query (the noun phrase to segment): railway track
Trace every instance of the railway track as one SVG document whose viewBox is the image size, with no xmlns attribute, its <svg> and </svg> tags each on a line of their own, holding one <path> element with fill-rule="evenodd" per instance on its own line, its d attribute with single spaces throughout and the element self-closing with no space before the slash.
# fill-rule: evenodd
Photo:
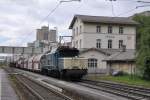
<svg viewBox="0 0 150 100">
<path fill-rule="evenodd" d="M 80 82 L 77 83 L 83 86 L 84 86 L 98 90 L 110 93 L 116 95 L 127 98 L 133 100 L 150 100 L 150 89 L 148 89 L 140 87 L 131 86 L 120 84 L 111 83 L 103 81 L 95 81 L 87 80 L 83 80 Z"/>
<path fill-rule="evenodd" d="M 95 81 L 87 80 L 83 80 L 80 82 L 76 82 L 77 84 L 90 88 L 100 91 L 102 91 L 112 94 L 129 99 L 134 100 L 150 100 L 150 89 L 146 89 L 146 88 L 130 86 L 119 84 L 106 82 L 104 81 Z M 45 87 L 42 86 L 35 81 L 33 81 L 30 79 L 24 76 L 20 75 L 16 75 L 14 76 L 18 76 L 19 80 L 20 81 L 26 85 L 28 86 L 26 87 L 32 88 L 29 90 L 33 91 L 34 95 L 35 93 L 39 99 L 35 99 L 38 100 L 73 100 L 71 99 L 66 96 L 59 94 L 53 92 L 47 89 L 45 91 Z M 49 93 L 51 94 L 46 94 Z M 40 88 L 42 89 L 39 89 Z"/>
<path fill-rule="evenodd" d="M 16 75 L 17 80 L 21 82 L 27 89 L 28 87 L 29 92 L 30 90 L 32 94 L 38 98 L 37 100 L 72 100 L 72 99 L 65 95 L 57 92 L 55 92 L 41 85 L 34 81 L 33 81 L 30 79 L 24 76 L 20 75 Z"/>
</svg>

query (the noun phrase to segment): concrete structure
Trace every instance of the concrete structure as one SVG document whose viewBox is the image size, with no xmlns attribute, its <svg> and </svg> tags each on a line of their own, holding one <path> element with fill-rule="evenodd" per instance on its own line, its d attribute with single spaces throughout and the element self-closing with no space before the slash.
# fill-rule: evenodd
<svg viewBox="0 0 150 100">
<path fill-rule="evenodd" d="M 109 54 L 106 53 L 99 49 L 93 48 L 89 49 L 83 50 L 80 52 L 80 57 L 83 57 L 88 58 L 88 65 L 89 69 L 88 67 L 88 73 L 103 73 L 101 74 L 106 73 L 106 62 L 102 62 L 102 60 L 108 56 Z"/>
<path fill-rule="evenodd" d="M 33 54 L 38 55 L 36 54 L 40 54 L 44 51 L 42 50 L 44 49 L 40 48 L 26 47 L 16 47 L 4 46 L 0 46 L 0 53 L 7 54 L 29 54 L 29 55 Z"/>
<path fill-rule="evenodd" d="M 56 30 L 49 30 L 49 27 L 45 26 L 44 25 L 41 29 L 37 29 L 36 38 L 36 40 L 42 41 L 43 40 L 51 41 L 56 42 Z"/>
<path fill-rule="evenodd" d="M 136 48 L 136 27 L 138 24 L 138 23 L 129 18 L 121 17 L 109 17 L 95 16 L 79 15 L 75 15 L 69 27 L 69 29 L 72 29 L 72 35 L 73 37 L 72 42 L 72 46 L 77 48 L 81 51 L 80 54 L 81 57 L 85 57 L 89 59 L 88 62 L 88 67 L 89 73 L 104 73 L 109 70 L 108 69 L 107 62 L 103 62 L 103 61 L 105 58 L 117 53 L 121 51 L 123 47 L 128 50 L 135 50 Z"/>
<path fill-rule="evenodd" d="M 49 32 L 48 39 L 49 41 L 56 42 L 56 33 L 57 35 L 56 30 L 52 30 L 52 28 Z"/>
<path fill-rule="evenodd" d="M 87 49 L 89 48 L 85 49 L 80 49 L 80 57 L 84 57 L 88 59 L 88 73 L 93 73 L 106 74 L 108 70 L 107 66 L 107 62 L 105 61 L 103 61 L 103 60 L 113 54 L 115 54 L 121 51 L 118 49 L 105 49 L 91 48 Z"/>
<path fill-rule="evenodd" d="M 74 47 L 79 48 L 77 49 L 84 48 L 92 48 L 117 49 L 121 48 L 122 45 L 126 45 L 126 48 L 129 49 L 135 49 L 135 47 L 136 41 L 135 43 L 136 35 L 136 25 L 139 24 L 129 18 L 117 17 L 106 17 L 94 16 L 76 15 L 73 19 L 71 23 L 69 28 L 72 29 L 73 40 L 72 45 Z"/>
<path fill-rule="evenodd" d="M 113 94 L 112 94 L 105 92 L 104 92 L 101 90 L 94 89 L 87 87 L 71 82 L 64 81 L 55 79 L 55 78 L 48 77 L 38 74 L 25 71 L 17 69 L 15 69 L 16 72 L 20 74 L 21 74 L 25 73 L 23 74 L 30 76 L 28 77 L 40 83 L 45 85 L 45 86 L 49 88 L 53 88 L 54 90 L 62 92 L 60 91 L 62 91 L 62 89 L 67 91 L 65 92 L 66 94 L 69 93 L 69 94 L 74 96 L 74 94 L 79 96 L 78 97 L 78 98 L 84 100 L 130 100 Z M 40 81 L 43 80 L 45 81 Z M 49 84 L 46 84 L 47 83 Z"/>
<path fill-rule="evenodd" d="M 19 98 L 15 92 L 15 91 L 12 87 L 10 81 L 9 83 L 8 74 L 7 75 L 3 69 L 0 69 L 0 82 L 1 80 L 0 85 L 0 100 L 19 100 Z"/>
<path fill-rule="evenodd" d="M 34 47 L 34 43 L 27 43 L 27 47 Z"/>
<path fill-rule="evenodd" d="M 51 50 L 51 49 L 53 45 L 57 45 L 58 44 L 56 40 L 57 30 L 58 29 L 54 30 L 54 29 L 49 30 L 49 27 L 45 26 L 42 26 L 41 29 L 37 29 L 36 36 L 36 40 L 32 43 L 28 43 L 28 47 L 30 47 L 35 48 L 36 51 L 36 47 L 37 48 L 41 48 L 42 50 L 42 52 L 46 52 L 50 50 Z"/>
</svg>

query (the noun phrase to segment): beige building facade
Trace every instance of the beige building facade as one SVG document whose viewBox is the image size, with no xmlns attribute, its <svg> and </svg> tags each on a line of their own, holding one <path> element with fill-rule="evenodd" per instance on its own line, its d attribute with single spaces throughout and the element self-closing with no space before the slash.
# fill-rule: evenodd
<svg viewBox="0 0 150 100">
<path fill-rule="evenodd" d="M 116 21 L 112 22 L 115 19 L 111 17 L 102 18 L 104 17 L 94 16 L 90 16 L 76 15 L 73 20 L 70 26 L 70 29 L 72 29 L 73 40 L 72 41 L 72 46 L 78 48 L 78 49 L 83 48 L 92 48 L 115 49 L 120 49 L 122 45 L 126 45 L 126 49 L 135 49 L 136 39 L 136 27 L 137 23 L 132 20 L 125 18 L 115 18 Z M 119 21 L 122 20 L 124 21 Z M 85 20 L 86 18 L 86 22 Z M 104 19 L 106 20 L 103 20 Z"/>
<path fill-rule="evenodd" d="M 125 50 L 127 51 L 121 51 L 117 53 L 113 54 L 110 56 L 102 60 L 105 62 L 106 62 L 107 68 L 107 72 L 108 74 L 112 74 L 114 72 L 122 71 L 129 74 L 134 74 L 136 71 L 135 56 L 136 53 L 135 50 L 127 50 L 129 51 Z"/>
<path fill-rule="evenodd" d="M 109 17 L 95 16 L 79 15 L 75 15 L 69 27 L 69 29 L 72 29 L 72 35 L 73 37 L 72 42 L 72 46 L 77 48 L 81 51 L 80 56 L 88 59 L 88 69 L 89 73 L 99 73 L 108 71 L 108 65 L 106 61 L 102 61 L 106 58 L 112 55 L 121 51 L 123 46 L 128 51 L 129 50 L 135 50 L 136 48 L 136 26 L 139 24 L 134 21 L 128 18 L 120 17 Z"/>
<path fill-rule="evenodd" d="M 88 58 L 88 64 L 87 65 L 89 66 L 88 71 L 88 73 L 99 73 L 103 74 L 106 73 L 106 67 L 107 69 L 106 62 L 103 62 L 101 61 L 107 57 L 107 54 L 106 54 L 100 50 L 99 49 L 91 48 L 90 49 L 84 50 L 80 52 L 80 57 Z M 98 68 L 95 68 L 96 67 Z"/>
<path fill-rule="evenodd" d="M 136 66 L 135 62 L 129 62 L 123 61 L 125 62 L 117 61 L 119 62 L 115 61 L 117 62 L 110 62 L 112 63 L 108 62 L 107 61 L 107 66 L 112 69 L 109 71 L 108 72 L 109 75 L 113 73 L 112 72 L 124 71 L 122 72 L 129 74 L 134 74 L 136 71 Z"/>
</svg>

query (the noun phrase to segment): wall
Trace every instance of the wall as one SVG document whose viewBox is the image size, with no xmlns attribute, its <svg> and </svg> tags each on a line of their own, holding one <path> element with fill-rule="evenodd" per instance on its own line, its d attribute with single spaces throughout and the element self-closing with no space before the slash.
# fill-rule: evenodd
<svg viewBox="0 0 150 100">
<path fill-rule="evenodd" d="M 56 30 L 50 30 L 48 36 L 48 40 L 51 41 L 56 42 Z"/>
<path fill-rule="evenodd" d="M 112 34 L 108 34 L 108 25 L 104 24 L 98 24 L 94 23 L 96 24 L 90 23 L 83 23 L 80 19 L 76 20 L 75 25 L 74 23 L 73 29 L 77 30 L 76 29 L 77 26 L 79 31 L 80 30 L 79 28 L 81 24 L 82 28 L 82 33 L 78 32 L 80 33 L 75 32 L 75 34 L 73 31 L 73 36 L 74 36 L 72 44 L 74 48 L 75 47 L 79 49 L 82 48 L 91 48 L 96 47 L 96 39 L 101 39 L 102 46 L 100 47 L 102 48 L 106 48 L 104 49 L 108 48 L 108 41 L 110 38 L 113 42 L 112 47 L 114 49 L 119 49 L 119 40 L 123 40 L 124 43 L 122 44 L 126 45 L 126 48 L 129 49 L 135 49 L 136 41 L 135 43 L 136 39 L 136 28 L 135 26 L 123 25 L 122 25 L 124 28 L 124 32 L 123 34 L 119 34 L 119 25 L 114 24 L 113 26 L 113 30 Z M 96 30 L 96 26 L 99 25 L 101 26 L 101 33 L 97 33 Z M 80 42 L 81 40 L 81 44 Z"/>
<path fill-rule="evenodd" d="M 88 68 L 88 73 L 99 73 L 106 70 L 106 62 L 102 62 L 102 60 L 107 56 L 97 51 L 91 50 L 93 51 L 88 51 L 80 54 L 80 57 L 85 57 L 86 59 L 93 58 L 97 59 L 98 61 L 98 66 L 95 70 L 95 68 Z"/>
<path fill-rule="evenodd" d="M 88 32 L 92 33 L 96 33 L 96 26 L 99 25 L 101 26 L 101 33 L 108 33 L 108 25 L 112 25 L 113 29 L 112 35 L 113 34 L 119 34 L 119 27 L 120 25 L 114 24 L 106 24 L 92 23 L 84 23 L 84 31 L 83 29 L 84 33 Z M 121 25 L 122 26 L 124 27 L 124 34 L 129 34 L 132 35 L 130 34 L 135 35 L 136 33 L 136 27 L 134 26 L 125 25 Z"/>
<path fill-rule="evenodd" d="M 111 39 L 112 41 L 112 48 L 115 49 L 119 49 L 119 40 L 123 40 L 124 43 L 122 44 L 126 45 L 126 49 L 135 49 L 135 44 L 134 40 L 135 42 L 135 36 L 133 35 L 128 36 L 130 35 L 119 35 L 105 34 L 100 34 L 92 33 L 90 34 L 82 34 L 81 37 L 83 37 L 83 43 L 82 48 L 90 48 L 95 47 L 96 49 L 96 39 L 101 39 L 101 48 L 107 49 L 108 47 L 108 40 Z"/>
<path fill-rule="evenodd" d="M 110 66 L 110 70 L 113 71 L 111 70 L 116 71 L 122 71 L 129 74 L 133 74 L 135 71 L 135 63 L 133 62 L 112 62 Z"/>
<path fill-rule="evenodd" d="M 84 25 L 83 22 L 80 19 L 77 19 L 74 24 L 73 29 L 72 29 L 72 36 L 73 36 L 72 46 L 77 48 L 82 48 L 82 45 L 83 45 L 83 40 L 82 39 L 84 38 L 81 35 L 84 30 Z M 77 27 L 78 27 L 78 33 L 77 33 Z M 81 26 L 81 29 L 80 29 L 80 26 Z M 75 32 L 73 31 L 75 29 Z M 80 43 L 80 40 L 81 40 L 81 43 Z M 81 44 L 81 45 L 80 45 Z"/>
</svg>

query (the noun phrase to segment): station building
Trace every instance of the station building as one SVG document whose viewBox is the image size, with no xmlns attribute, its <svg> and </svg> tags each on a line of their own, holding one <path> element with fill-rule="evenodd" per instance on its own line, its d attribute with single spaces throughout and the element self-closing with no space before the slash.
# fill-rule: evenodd
<svg viewBox="0 0 150 100">
<path fill-rule="evenodd" d="M 128 73 L 131 73 L 131 68 L 133 72 L 135 67 L 131 66 L 130 67 L 131 63 L 134 63 L 136 44 L 136 27 L 138 23 L 129 18 L 123 17 L 111 17 L 97 16 L 79 15 L 75 15 L 68 29 L 72 29 L 72 35 L 73 37 L 72 42 L 72 46 L 78 48 L 80 51 L 80 57 L 84 57 L 88 59 L 88 72 L 91 73 L 110 73 L 111 71 L 122 70 Z M 133 59 L 132 61 L 128 61 L 127 59 Z M 121 57 L 122 57 L 121 60 L 117 59 Z M 119 66 L 115 68 L 114 66 Z M 124 66 L 124 67 L 121 66 L 125 65 Z M 132 55 L 134 56 L 129 56 Z M 127 64 L 125 63 L 128 62 Z"/>
</svg>

